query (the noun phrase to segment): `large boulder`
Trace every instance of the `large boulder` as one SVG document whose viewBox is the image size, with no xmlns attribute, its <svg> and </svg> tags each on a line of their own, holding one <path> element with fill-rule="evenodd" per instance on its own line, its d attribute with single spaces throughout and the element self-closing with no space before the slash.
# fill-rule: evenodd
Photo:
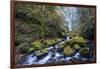
<svg viewBox="0 0 100 69">
<path fill-rule="evenodd" d="M 32 43 L 34 44 L 32 45 L 36 51 L 37 50 L 38 50 L 42 48 L 42 43 L 40 41 L 36 41 Z"/>
<path fill-rule="evenodd" d="M 56 42 L 56 41 L 52 39 L 47 39 L 49 40 L 45 40 L 45 45 L 50 46 L 55 44 Z"/>
<path fill-rule="evenodd" d="M 76 37 L 72 37 L 71 42 L 72 47 L 74 44 L 79 44 L 80 46 L 84 46 L 84 45 L 86 41 L 83 37 L 75 36 Z"/>
<path fill-rule="evenodd" d="M 80 55 L 85 58 L 89 58 L 90 56 L 90 49 L 87 47 L 83 47 L 85 48 L 81 48 L 79 51 Z"/>
<path fill-rule="evenodd" d="M 69 46 L 68 46 L 64 48 L 63 52 L 65 56 L 70 56 L 76 51 L 73 49 Z"/>
</svg>

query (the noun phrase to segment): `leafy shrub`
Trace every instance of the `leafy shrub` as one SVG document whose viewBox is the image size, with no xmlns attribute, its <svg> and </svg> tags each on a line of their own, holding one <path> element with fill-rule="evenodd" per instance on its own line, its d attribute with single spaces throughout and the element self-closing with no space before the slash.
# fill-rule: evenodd
<svg viewBox="0 0 100 69">
<path fill-rule="evenodd" d="M 63 52 L 65 56 L 68 56 L 74 53 L 76 51 L 73 49 L 69 46 L 68 46 L 64 48 Z"/>
<path fill-rule="evenodd" d="M 81 48 L 79 51 L 81 56 L 86 58 L 87 57 L 89 56 L 89 48 L 88 47 L 84 47 L 85 48 Z"/>
</svg>

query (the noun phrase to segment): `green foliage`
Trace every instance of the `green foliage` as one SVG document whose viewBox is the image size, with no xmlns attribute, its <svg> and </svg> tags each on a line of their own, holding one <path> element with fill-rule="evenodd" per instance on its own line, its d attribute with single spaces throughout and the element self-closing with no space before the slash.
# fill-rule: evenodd
<svg viewBox="0 0 100 69">
<path fill-rule="evenodd" d="M 73 48 L 74 46 L 74 50 L 75 48 L 76 50 L 81 48 L 79 44 L 74 44 Z"/>
<path fill-rule="evenodd" d="M 68 56 L 74 53 L 76 51 L 73 49 L 69 46 L 68 46 L 64 48 L 63 52 L 65 56 Z"/>
<path fill-rule="evenodd" d="M 72 45 L 77 44 L 79 44 L 83 46 L 85 43 L 86 42 L 84 38 L 83 37 L 75 36 L 76 37 L 72 37 L 71 42 Z"/>
<path fill-rule="evenodd" d="M 45 44 L 48 46 L 50 46 L 56 43 L 56 41 L 52 39 L 47 39 L 49 40 L 45 40 Z"/>
<path fill-rule="evenodd" d="M 17 46 L 17 51 L 20 51 L 18 52 L 25 54 L 26 52 L 27 54 L 30 47 L 29 44 L 25 43 L 21 43 L 21 44 Z"/>
<path fill-rule="evenodd" d="M 72 37 L 72 39 L 68 41 L 65 42 L 64 45 L 65 46 L 69 45 L 70 47 L 75 49 L 79 49 L 83 46 L 85 45 L 86 40 L 81 37 L 77 36 L 73 36 L 75 37 Z"/>
<path fill-rule="evenodd" d="M 81 48 L 79 52 L 80 52 L 80 55 L 84 57 L 88 57 L 89 55 L 89 48 L 87 47 L 83 47 L 85 48 Z"/>
<path fill-rule="evenodd" d="M 45 49 L 39 50 L 38 50 L 34 52 L 36 56 L 40 56 L 44 54 L 48 53 L 48 51 L 46 47 Z"/>
<path fill-rule="evenodd" d="M 48 53 L 48 49 L 46 48 L 40 51 L 43 53 Z"/>
<path fill-rule="evenodd" d="M 70 38 L 77 36 L 77 34 L 72 32 L 69 32 L 68 34 Z"/>
<path fill-rule="evenodd" d="M 57 34 L 59 38 L 63 38 L 65 34 L 63 31 L 59 31 Z"/>
<path fill-rule="evenodd" d="M 85 38 L 88 39 L 92 39 L 93 41 L 94 35 L 94 29 L 93 31 L 94 26 L 93 28 L 94 24 L 95 16 L 94 17 L 95 13 L 95 9 L 93 8 L 78 8 L 78 15 L 80 15 L 79 20 L 79 25 L 78 23 L 79 28 L 78 26 L 77 30 L 79 34 L 80 35 Z"/>
<path fill-rule="evenodd" d="M 64 44 L 61 44 L 57 46 L 60 48 L 64 48 Z"/>
<path fill-rule="evenodd" d="M 42 48 L 42 43 L 41 45 L 40 41 L 36 41 L 32 43 L 34 44 L 32 45 L 36 51 L 37 50 L 38 50 Z"/>
<path fill-rule="evenodd" d="M 44 39 L 46 36 L 46 35 L 49 36 L 58 36 L 56 34 L 59 30 L 63 29 L 64 30 L 63 28 L 64 24 L 63 26 L 64 22 L 64 19 L 60 16 L 59 15 L 56 11 L 57 11 L 57 7 L 55 6 L 40 5 L 26 4 L 16 4 L 16 8 L 15 6 L 16 12 L 16 17 L 14 18 L 18 19 L 22 19 L 26 24 L 31 24 L 31 26 L 34 24 L 39 25 L 37 28 L 31 27 L 32 29 L 30 30 L 34 29 L 33 30 L 39 30 L 35 32 L 36 31 L 33 31 L 34 34 L 34 32 L 40 37 Z M 62 24 L 62 28 L 61 26 Z"/>
<path fill-rule="evenodd" d="M 85 42 L 86 42 L 84 38 L 88 39 L 89 38 L 93 39 L 94 33 L 93 27 L 94 21 L 93 23 L 94 19 L 94 10 L 91 8 L 77 8 L 77 12 L 79 12 L 76 14 L 81 16 L 76 18 L 78 18 L 78 22 L 74 22 L 73 21 L 72 26 L 76 27 L 72 29 L 74 30 L 70 32 L 69 33 L 68 27 L 63 24 L 65 24 L 65 20 L 63 16 L 64 15 L 58 14 L 60 13 L 56 6 L 39 5 L 29 4 L 16 4 L 15 9 L 16 10 L 15 13 L 16 14 L 15 17 L 15 45 L 18 51 L 20 51 L 20 53 L 25 53 L 30 52 L 34 50 L 38 50 L 49 47 L 50 46 L 56 43 L 57 42 L 59 42 L 60 41 L 52 38 L 63 38 L 67 33 L 70 36 L 71 40 L 66 42 L 64 42 L 66 43 L 59 46 L 61 48 L 65 47 L 64 49 L 64 51 L 65 55 L 67 50 L 68 51 L 68 50 L 72 48 L 76 49 L 80 49 L 81 46 L 84 46 Z M 71 48 L 65 48 L 70 46 L 66 46 L 69 45 L 70 45 Z M 81 36 L 83 37 L 78 37 L 77 35 Z M 71 52 L 70 51 L 68 52 L 67 52 L 67 54 Z M 41 41 L 40 40 L 42 40 L 43 38 L 43 42 Z M 40 41 L 37 41 L 35 40 L 39 40 Z M 42 52 L 41 50 L 40 52 Z M 49 39 L 50 38 L 52 39 Z"/>
<path fill-rule="evenodd" d="M 32 48 L 29 48 L 28 53 L 29 53 L 35 50 L 34 47 L 30 47 Z"/>
</svg>

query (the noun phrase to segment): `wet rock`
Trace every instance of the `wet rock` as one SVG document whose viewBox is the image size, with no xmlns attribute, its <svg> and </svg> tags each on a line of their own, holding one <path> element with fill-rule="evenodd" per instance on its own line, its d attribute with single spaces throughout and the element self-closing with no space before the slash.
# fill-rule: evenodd
<svg viewBox="0 0 100 69">
<path fill-rule="evenodd" d="M 76 51 L 73 49 L 69 46 L 68 46 L 64 48 L 63 52 L 65 56 L 70 56 Z"/>
<path fill-rule="evenodd" d="M 83 47 L 85 48 L 81 48 L 79 51 L 81 56 L 85 58 L 89 58 L 90 56 L 90 51 L 88 47 Z"/>
<path fill-rule="evenodd" d="M 46 56 L 48 54 L 48 50 L 46 48 L 44 49 L 35 51 L 34 54 L 36 55 L 38 59 L 42 59 L 41 58 Z"/>
</svg>

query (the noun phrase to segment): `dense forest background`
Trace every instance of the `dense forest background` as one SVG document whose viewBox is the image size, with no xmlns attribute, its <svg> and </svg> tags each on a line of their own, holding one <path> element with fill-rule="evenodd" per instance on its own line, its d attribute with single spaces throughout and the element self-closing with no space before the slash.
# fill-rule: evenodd
<svg viewBox="0 0 100 69">
<path fill-rule="evenodd" d="M 16 4 L 15 9 L 15 42 L 16 52 L 19 54 L 25 54 L 29 53 L 34 50 L 39 50 L 48 48 L 49 46 L 54 44 L 60 41 L 61 39 L 67 37 L 65 36 L 69 36 L 70 40 L 71 38 L 72 40 L 69 44 L 73 45 L 73 41 L 75 44 L 75 41 L 80 44 L 82 45 L 85 41 L 86 43 L 89 39 L 89 41 L 93 42 L 94 38 L 94 32 L 95 14 L 95 10 L 94 8 L 82 7 L 75 7 L 55 6 L 43 5 L 25 4 Z M 64 47 L 64 54 L 66 54 L 66 47 Z M 80 46 L 79 44 L 78 48 Z"/>
</svg>

